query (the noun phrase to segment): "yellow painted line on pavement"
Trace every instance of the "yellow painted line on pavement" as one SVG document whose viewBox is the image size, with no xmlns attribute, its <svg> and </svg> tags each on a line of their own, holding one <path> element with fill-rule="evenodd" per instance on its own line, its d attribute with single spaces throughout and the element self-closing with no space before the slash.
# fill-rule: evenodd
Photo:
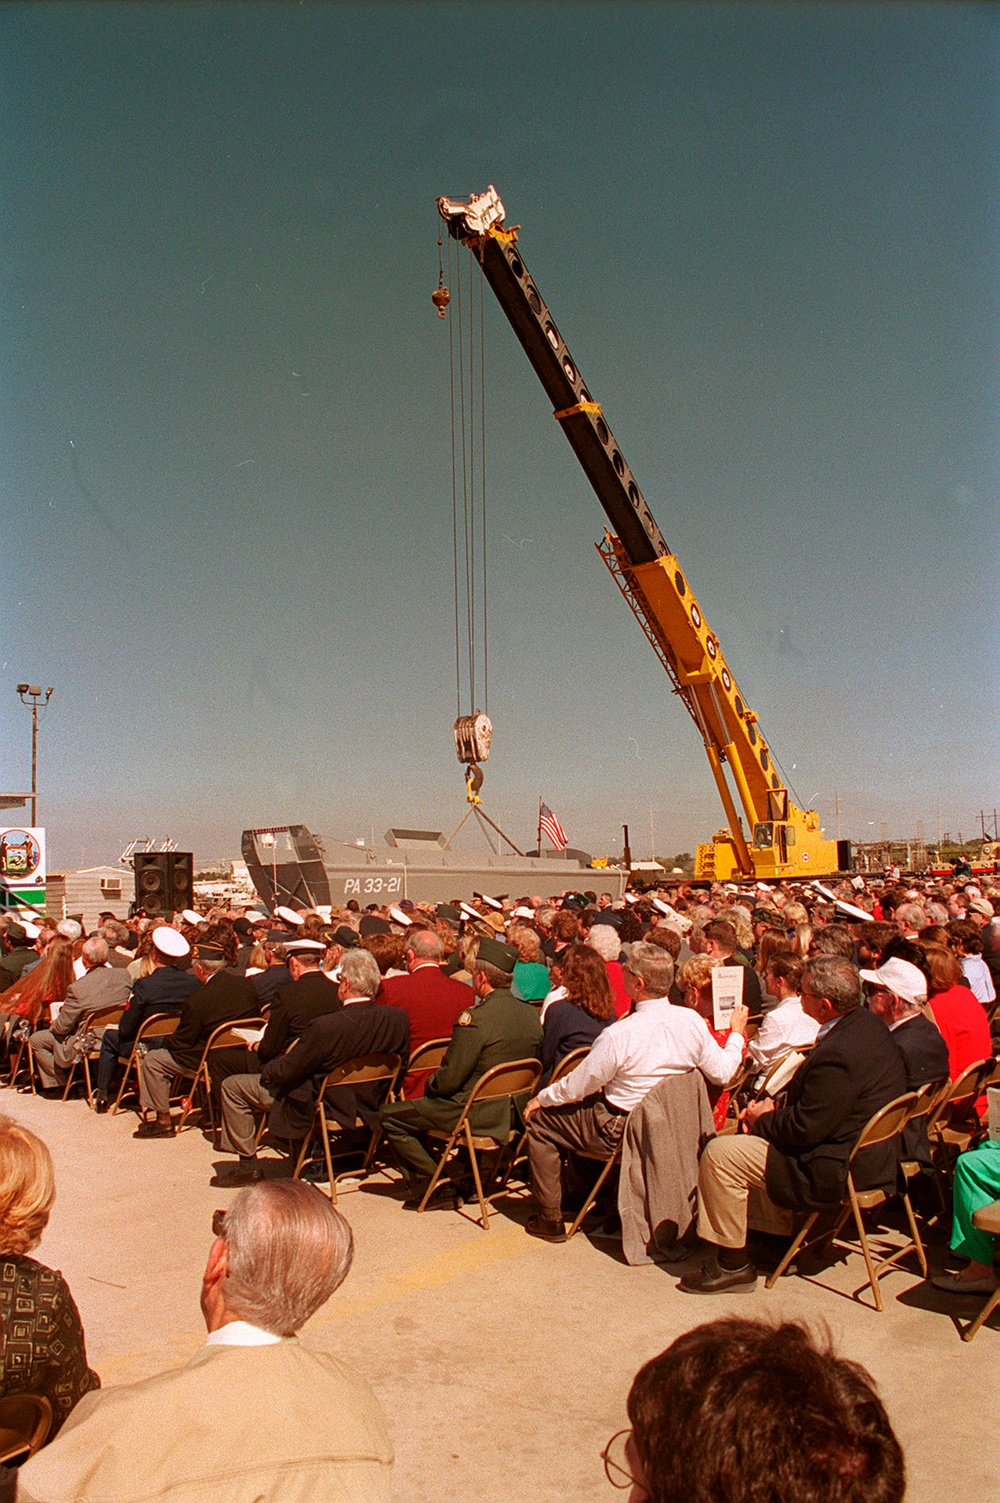
<svg viewBox="0 0 1000 1503">
<path fill-rule="evenodd" d="M 477 1238 L 419 1260 L 408 1267 L 376 1278 L 368 1292 L 353 1298 L 338 1291 L 309 1324 L 306 1332 L 323 1329 L 430 1289 L 443 1286 L 498 1263 L 542 1253 L 543 1245 L 526 1237 L 522 1227 L 491 1228 Z M 136 1381 L 176 1365 L 183 1365 L 204 1342 L 204 1331 L 191 1330 L 175 1334 L 170 1340 L 168 1352 L 131 1351 L 104 1357 L 100 1362 L 99 1369 L 104 1386 Z"/>
<path fill-rule="evenodd" d="M 542 1245 L 527 1238 L 521 1226 L 483 1232 L 477 1239 L 429 1256 L 402 1270 L 381 1276 L 369 1292 L 355 1298 L 335 1296 L 313 1321 L 311 1328 L 317 1328 L 349 1318 L 355 1314 L 368 1312 L 413 1294 L 444 1285 L 497 1263 L 542 1252 Z"/>
</svg>

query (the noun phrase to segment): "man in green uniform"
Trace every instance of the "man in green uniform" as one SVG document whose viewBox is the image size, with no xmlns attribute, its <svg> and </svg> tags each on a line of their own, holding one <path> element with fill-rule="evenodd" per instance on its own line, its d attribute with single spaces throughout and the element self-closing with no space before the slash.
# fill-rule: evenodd
<svg viewBox="0 0 1000 1503">
<path fill-rule="evenodd" d="M 386 1105 L 380 1114 L 384 1133 L 409 1182 L 410 1193 L 403 1206 L 416 1209 L 436 1165 L 421 1138 L 431 1129 L 452 1129 L 467 1098 L 481 1076 L 496 1065 L 522 1059 L 538 1058 L 542 1032 L 537 1007 L 516 998 L 509 990 L 518 953 L 498 940 L 484 938 L 471 965 L 475 1003 L 458 1017 L 444 1061 L 426 1085 L 424 1097 Z M 474 1134 L 494 1137 L 498 1144 L 507 1140 L 510 1124 L 510 1098 L 484 1101 L 473 1109 L 470 1122 Z M 458 1194 L 453 1182 L 439 1184 L 427 1206 L 454 1205 Z"/>
</svg>

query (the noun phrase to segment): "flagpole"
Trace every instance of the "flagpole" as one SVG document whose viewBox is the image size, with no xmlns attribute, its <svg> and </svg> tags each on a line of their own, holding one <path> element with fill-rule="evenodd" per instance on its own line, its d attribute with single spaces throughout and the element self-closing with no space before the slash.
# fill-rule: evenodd
<svg viewBox="0 0 1000 1503">
<path fill-rule="evenodd" d="M 543 801 L 540 795 L 539 800 L 538 825 L 537 840 L 538 853 L 540 858 L 541 853 L 542 831 L 542 827 L 541 822 Z"/>
</svg>

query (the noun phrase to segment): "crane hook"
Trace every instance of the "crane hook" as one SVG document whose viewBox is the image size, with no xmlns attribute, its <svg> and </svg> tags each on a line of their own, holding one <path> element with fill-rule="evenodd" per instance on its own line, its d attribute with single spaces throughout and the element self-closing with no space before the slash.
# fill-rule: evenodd
<svg viewBox="0 0 1000 1503">
<path fill-rule="evenodd" d="M 446 311 L 450 301 L 450 293 L 447 287 L 441 282 L 438 287 L 432 294 L 432 301 L 437 309 L 439 318 L 444 319 L 446 316 Z"/>
</svg>

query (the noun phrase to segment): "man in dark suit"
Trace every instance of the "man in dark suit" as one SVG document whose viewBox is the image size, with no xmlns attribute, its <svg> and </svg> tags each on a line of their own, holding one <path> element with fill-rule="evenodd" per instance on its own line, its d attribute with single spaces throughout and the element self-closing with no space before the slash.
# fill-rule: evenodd
<svg viewBox="0 0 1000 1503">
<path fill-rule="evenodd" d="M 891 958 L 880 968 L 860 971 L 870 1010 L 886 1024 L 903 1055 L 907 1078 L 907 1090 L 914 1091 L 929 1083 L 944 1083 L 949 1077 L 949 1060 L 947 1043 L 937 1026 L 924 1012 L 927 999 L 927 979 L 919 967 L 899 958 Z M 918 1162 L 928 1174 L 933 1168 L 927 1137 L 927 1116 L 921 1116 L 906 1125 L 901 1136 L 901 1158 Z"/>
<path fill-rule="evenodd" d="M 290 938 L 287 943 L 289 983 L 273 993 L 266 1029 L 258 1043 L 246 1048 L 233 1047 L 213 1051 L 209 1064 L 213 1090 L 218 1090 L 226 1076 L 259 1072 L 263 1065 L 283 1052 L 315 1018 L 341 1008 L 337 985 L 321 967 L 326 948 L 320 941 Z"/>
<path fill-rule="evenodd" d="M 431 930 L 417 930 L 407 937 L 404 959 L 409 975 L 383 979 L 377 1002 L 403 1009 L 410 1019 L 410 1053 L 414 1052 L 423 1044 L 435 1038 L 450 1038 L 458 1015 L 473 1005 L 474 999 L 470 987 L 444 974 L 441 968 L 444 957 L 444 945 L 439 935 Z M 425 1085 L 433 1070 L 418 1070 L 407 1075 L 402 1093 L 405 1100 L 423 1096 Z"/>
<path fill-rule="evenodd" d="M 30 1047 L 38 1070 L 43 1093 L 60 1094 L 75 1060 L 73 1040 L 87 1029 L 90 1017 L 96 1011 L 111 1007 L 124 1007 L 129 999 L 131 980 L 124 970 L 112 968 L 108 962 L 108 946 L 103 938 L 91 937 L 84 942 L 81 957 L 85 974 L 70 985 L 67 995 L 49 1029 L 39 1029 L 30 1036 Z"/>
<path fill-rule="evenodd" d="M 843 956 L 824 955 L 806 964 L 800 994 L 803 1010 L 821 1025 L 814 1047 L 789 1084 L 785 1104 L 777 1108 L 772 1100 L 750 1105 L 742 1116 L 749 1135 L 715 1137 L 707 1146 L 700 1161 L 698 1231 L 709 1255 L 700 1270 L 685 1275 L 679 1286 L 684 1292 L 707 1294 L 754 1287 L 757 1275 L 746 1248 L 749 1191 L 760 1194 L 754 1214 L 766 1229 L 787 1228 L 787 1211 L 834 1210 L 845 1192 L 850 1153 L 862 1129 L 874 1113 L 908 1090 L 903 1056 L 884 1023 L 863 1007 L 859 970 Z M 851 1169 L 858 1188 L 895 1189 L 899 1157 L 898 1138 L 861 1151 Z"/>
<path fill-rule="evenodd" d="M 304 1029 L 293 1048 L 272 1058 L 258 1074 L 231 1075 L 222 1083 L 222 1150 L 239 1154 L 239 1163 L 217 1175 L 212 1183 L 226 1187 L 246 1185 L 263 1177 L 256 1156 L 256 1120 L 263 1114 L 268 1115 L 271 1134 L 297 1144 L 311 1129 L 318 1085 L 330 1070 L 352 1059 L 369 1054 L 392 1053 L 405 1060 L 409 1053 L 409 1019 L 403 1010 L 374 1002 L 380 979 L 377 963 L 367 950 L 349 949 L 342 958 L 337 1009 L 317 1015 Z M 327 1097 L 327 1111 L 347 1129 L 353 1129 L 358 1116 L 375 1126 L 377 1101 L 366 1097 L 363 1089 L 338 1088 Z"/>
<path fill-rule="evenodd" d="M 224 1022 L 258 1016 L 257 996 L 250 982 L 230 968 L 235 956 L 235 943 L 230 954 L 218 943 L 196 943 L 192 948 L 192 968 L 201 985 L 183 1005 L 180 1022 L 175 1032 L 163 1041 L 164 1047 L 149 1051 L 139 1066 L 141 1108 L 146 1113 L 154 1111 L 156 1117 L 143 1121 L 133 1136 L 139 1138 L 174 1136 L 174 1131 L 169 1106 L 170 1087 L 176 1077 L 197 1070 L 205 1045 L 212 1031 Z"/>
<path fill-rule="evenodd" d="M 179 969 L 190 960 L 190 944 L 175 928 L 164 924 L 152 930 L 150 957 L 154 968 L 149 976 L 136 978 L 118 1026 L 105 1029 L 102 1039 L 94 1104 L 98 1113 L 107 1112 L 117 1063 L 121 1055 L 129 1055 L 140 1027 L 148 1018 L 159 1013 L 178 1015 L 184 1003 L 201 986 L 198 977 L 190 970 Z"/>
</svg>

